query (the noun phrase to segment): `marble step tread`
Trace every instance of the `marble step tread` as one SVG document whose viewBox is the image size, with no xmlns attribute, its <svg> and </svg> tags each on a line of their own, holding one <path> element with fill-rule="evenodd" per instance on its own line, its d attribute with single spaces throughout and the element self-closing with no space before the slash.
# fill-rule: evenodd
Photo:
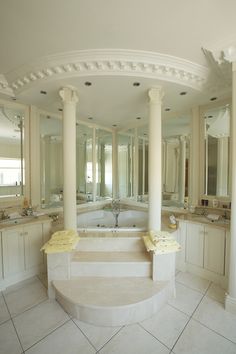
<svg viewBox="0 0 236 354">
<path fill-rule="evenodd" d="M 53 281 L 53 285 L 56 290 L 56 292 L 74 304 L 79 304 L 84 306 L 101 307 L 107 308 L 111 307 L 128 306 L 126 305 L 136 304 L 151 298 L 163 290 L 166 286 L 168 282 L 154 282 L 151 278 L 139 277 L 122 277 L 118 278 L 108 277 L 77 277 L 79 278 L 68 280 L 57 280 Z"/>
<path fill-rule="evenodd" d="M 138 262 L 151 263 L 151 256 L 146 252 L 75 252 L 71 260 L 73 262 L 88 262 L 92 263 L 97 262 L 115 262 L 120 263 L 118 262 L 136 263 Z"/>
</svg>

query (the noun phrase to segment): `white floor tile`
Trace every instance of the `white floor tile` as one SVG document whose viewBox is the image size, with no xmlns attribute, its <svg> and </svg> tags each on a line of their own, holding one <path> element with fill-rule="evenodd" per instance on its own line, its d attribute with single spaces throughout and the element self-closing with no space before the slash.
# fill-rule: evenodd
<svg viewBox="0 0 236 354">
<path fill-rule="evenodd" d="M 106 343 L 118 332 L 121 327 L 110 327 L 94 326 L 78 320 L 77 319 L 73 319 L 73 320 L 87 337 L 98 351 L 105 343 Z"/>
<path fill-rule="evenodd" d="M 193 320 L 191 320 L 185 329 L 183 333 L 174 348 L 172 353 L 179 354 L 236 354 L 236 345 L 219 335 L 205 327 L 199 323 Z"/>
<path fill-rule="evenodd" d="M 224 306 L 220 303 L 209 298 L 205 297 L 198 308 L 193 317 L 211 329 L 231 340 L 236 343 L 236 316 L 224 310 Z"/>
<path fill-rule="evenodd" d="M 187 272 L 179 272 L 177 276 L 176 277 L 176 282 L 178 282 L 194 290 L 196 290 L 200 292 L 205 293 L 210 284 L 210 281 L 206 280 L 195 275 L 191 274 Z"/>
<path fill-rule="evenodd" d="M 13 325 L 11 321 L 12 320 L 10 320 L 0 325 L 0 354 L 19 354 L 23 352 L 20 344 L 18 339 Z"/>
<path fill-rule="evenodd" d="M 31 281 L 21 283 L 14 287 L 10 287 L 10 288 L 3 292 L 8 308 L 12 316 L 19 314 L 37 304 L 47 299 L 47 295 L 45 287 L 42 284 L 38 278 L 32 278 Z"/>
<path fill-rule="evenodd" d="M 163 343 L 169 348 L 171 349 L 188 321 L 189 317 L 178 310 L 168 305 L 167 305 L 151 318 L 140 323 L 140 325 L 153 335 Z"/>
<path fill-rule="evenodd" d="M 98 352 L 101 354 L 119 354 L 123 353 L 132 354 L 169 354 L 169 350 L 157 340 L 138 325 L 131 325 L 123 328 Z"/>
<path fill-rule="evenodd" d="M 185 313 L 190 316 L 194 311 L 201 300 L 203 296 L 203 294 L 197 291 L 191 289 L 179 283 L 176 283 L 176 298 L 169 300 L 169 304 Z"/>
<path fill-rule="evenodd" d="M 225 294 L 226 290 L 220 287 L 219 285 L 212 283 L 209 288 L 206 294 L 206 295 L 214 300 L 218 301 L 222 303 L 224 303 L 225 298 Z"/>
<path fill-rule="evenodd" d="M 48 300 L 17 316 L 13 320 L 17 331 L 24 349 L 27 349 L 55 329 L 67 321 L 69 317 L 62 309 L 59 304 L 55 301 Z"/>
<path fill-rule="evenodd" d="M 80 354 L 78 353 L 85 354 L 92 354 L 96 352 L 96 351 L 81 332 L 71 320 L 65 324 L 43 339 L 33 347 L 26 351 L 26 354 Z"/>
<path fill-rule="evenodd" d="M 9 318 L 10 320 L 10 315 L 7 308 L 4 300 L 2 295 L 0 293 L 0 324 L 8 320 Z"/>
</svg>

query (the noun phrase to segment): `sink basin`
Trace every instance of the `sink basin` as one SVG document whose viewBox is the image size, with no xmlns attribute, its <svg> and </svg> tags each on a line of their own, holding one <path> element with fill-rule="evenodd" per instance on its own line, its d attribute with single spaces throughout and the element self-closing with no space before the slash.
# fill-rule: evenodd
<svg viewBox="0 0 236 354">
<path fill-rule="evenodd" d="M 13 219 L 8 219 L 2 220 L 0 221 L 0 225 L 14 225 L 23 224 L 31 221 L 37 218 L 36 216 L 25 216 L 25 217 Z"/>
<path fill-rule="evenodd" d="M 204 223 L 209 223 L 219 225 L 226 225 L 230 224 L 230 220 L 222 219 L 216 220 L 212 220 L 206 216 L 202 215 L 197 215 L 192 214 L 191 216 L 191 220 Z"/>
</svg>

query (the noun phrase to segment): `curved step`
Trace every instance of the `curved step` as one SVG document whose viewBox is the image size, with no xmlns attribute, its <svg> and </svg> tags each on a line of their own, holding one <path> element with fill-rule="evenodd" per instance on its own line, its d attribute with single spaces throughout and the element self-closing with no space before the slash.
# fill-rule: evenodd
<svg viewBox="0 0 236 354">
<path fill-rule="evenodd" d="M 53 281 L 53 285 L 56 293 L 56 298 L 68 313 L 82 321 L 96 325 L 107 326 L 119 326 L 134 323 L 145 320 L 150 317 L 163 306 L 166 301 L 174 295 L 174 282 L 153 282 L 151 278 L 135 277 L 112 278 L 92 277 L 81 277 L 71 280 L 61 280 Z"/>
</svg>

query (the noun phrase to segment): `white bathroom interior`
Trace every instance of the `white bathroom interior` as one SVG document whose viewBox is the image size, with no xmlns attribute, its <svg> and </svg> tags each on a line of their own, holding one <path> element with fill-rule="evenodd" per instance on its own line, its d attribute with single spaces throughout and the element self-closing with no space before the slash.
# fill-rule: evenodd
<svg viewBox="0 0 236 354">
<path fill-rule="evenodd" d="M 117 19 L 110 15 L 120 29 L 111 26 L 111 34 L 102 35 L 105 24 L 109 22 L 101 9 L 96 9 L 105 22 L 98 26 L 93 8 L 81 1 L 77 4 L 72 0 L 73 6 L 67 11 L 73 19 L 73 8 L 78 10 L 79 5 L 92 17 L 91 28 L 81 35 L 82 41 L 76 46 L 75 35 L 67 17 L 64 30 L 70 39 L 66 40 L 60 30 L 61 42 L 53 35 L 48 18 L 44 20 L 49 42 L 43 41 L 43 33 L 38 34 L 41 40 L 38 47 L 24 27 L 20 30 L 30 42 L 21 49 L 14 37 L 15 51 L 4 38 L 2 47 L 12 56 L 10 61 L 4 53 L 0 66 L 0 338 L 7 353 L 44 353 L 58 345 L 64 329 L 69 341 L 77 341 L 82 353 L 123 353 L 127 341 L 131 341 L 130 353 L 145 353 L 144 348 L 135 346 L 131 339 L 141 337 L 151 352 L 180 353 L 229 353 L 236 353 L 236 337 L 232 330 L 236 328 L 236 224 L 234 220 L 236 200 L 235 187 L 236 175 L 235 155 L 236 147 L 235 114 L 236 54 L 235 43 L 229 39 L 230 29 L 226 23 L 222 34 L 218 28 L 214 34 L 208 31 L 210 24 L 203 23 L 206 38 L 200 33 L 194 37 L 189 31 L 181 50 L 176 44 L 176 37 L 167 32 L 165 42 L 158 36 L 158 46 L 151 22 L 143 32 L 135 23 L 136 37 L 131 29 L 126 37 L 131 8 L 127 5 L 127 17 L 120 27 L 123 5 L 108 5 L 107 11 L 118 10 Z M 72 229 L 80 238 L 72 251 L 46 253 L 41 250 L 54 233 Z M 31 311 L 37 311 L 36 318 L 45 317 L 52 325 L 44 328 L 38 323 L 34 334 L 28 336 L 26 329 L 30 324 Z M 198 27 L 189 8 L 186 23 L 195 31 Z M 10 7 L 3 5 L 6 15 L 3 24 L 10 18 Z M 13 1 L 31 29 L 31 21 Z M 78 31 L 86 27 L 80 13 L 81 24 L 75 24 Z M 199 344 L 197 338 L 199 332 L 208 339 Z M 36 11 L 28 4 L 37 28 Z M 54 20 L 57 29 L 63 16 L 59 12 L 59 18 Z M 165 27 L 158 13 L 159 27 L 163 32 Z M 194 5 L 198 18 L 204 14 Z M 17 304 L 19 295 L 24 297 L 23 304 Z M 168 5 L 159 4 L 165 14 Z M 110 44 L 115 32 L 117 44 Z M 137 11 L 137 17 L 141 16 L 143 5 Z M 214 12 L 219 16 L 223 4 Z M 227 14 L 230 24 L 232 8 Z M 158 242 L 168 246 L 159 249 Z M 171 14 L 171 20 L 176 24 L 175 16 Z M 139 38 L 139 42 L 133 43 L 133 38 Z"/>
</svg>

